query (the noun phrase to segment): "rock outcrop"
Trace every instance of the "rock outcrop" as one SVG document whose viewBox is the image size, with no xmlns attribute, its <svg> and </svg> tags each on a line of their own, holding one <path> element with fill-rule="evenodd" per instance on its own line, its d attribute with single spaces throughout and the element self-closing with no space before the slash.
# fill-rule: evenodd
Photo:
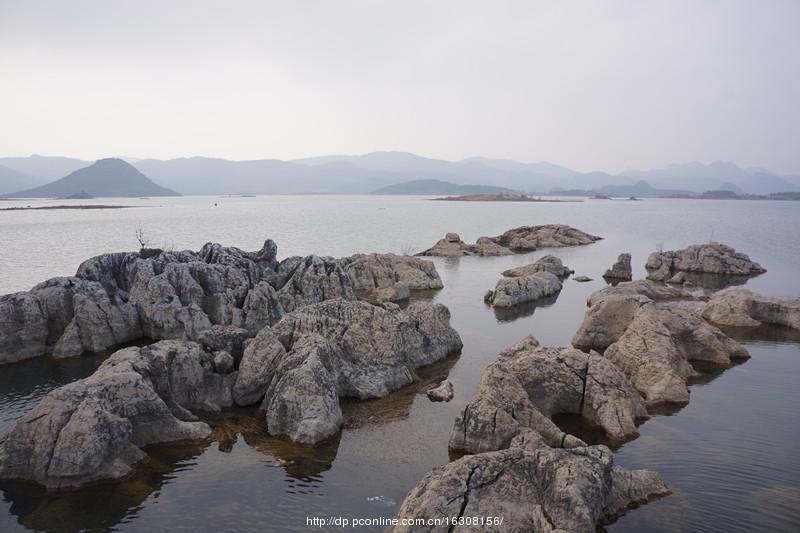
<svg viewBox="0 0 800 533">
<path fill-rule="evenodd" d="M 766 272 L 762 266 L 755 262 L 751 261 L 747 255 L 739 252 L 729 246 L 714 242 L 705 244 L 693 245 L 681 250 L 673 251 L 660 251 L 652 253 L 648 258 L 645 266 L 648 272 L 648 279 L 659 281 L 667 281 L 684 282 L 688 280 L 688 276 L 674 277 L 681 272 L 733 277 L 746 277 L 753 276 Z"/>
<path fill-rule="evenodd" d="M 340 259 L 343 267 L 352 280 L 353 286 L 357 291 L 368 291 L 393 287 L 398 283 L 405 283 L 409 290 L 423 290 L 442 289 L 443 285 L 439 275 L 432 261 L 408 256 L 401 256 L 389 253 L 387 254 L 359 254 Z"/>
<path fill-rule="evenodd" d="M 526 252 L 548 247 L 566 247 L 590 244 L 603 238 L 589 234 L 567 225 L 559 224 L 549 224 L 534 226 L 523 226 L 509 230 L 491 240 L 515 252 Z"/>
<path fill-rule="evenodd" d="M 506 308 L 541 299 L 559 293 L 562 288 L 561 281 L 552 273 L 545 271 L 540 271 L 529 275 L 500 279 L 496 284 L 495 289 L 486 293 L 484 301 L 492 306 Z"/>
<path fill-rule="evenodd" d="M 459 334 L 449 326 L 449 311 L 442 304 L 414 303 L 403 312 L 393 303 L 382 307 L 359 301 L 334 300 L 307 306 L 287 315 L 273 327 L 263 329 L 246 347 L 233 390 L 234 399 L 238 405 L 248 405 L 261 401 L 270 434 L 286 436 L 295 442 L 313 444 L 337 434 L 343 420 L 338 400 L 345 397 L 365 399 L 382 397 L 414 380 L 413 369 L 430 364 L 460 350 L 462 345 Z"/>
<path fill-rule="evenodd" d="M 111 355 L 92 376 L 53 390 L 16 423 L 0 444 L 0 478 L 17 479 L 36 482 L 50 488 L 72 487 L 99 480 L 116 479 L 129 475 L 134 464 L 147 457 L 141 448 L 152 444 L 204 438 L 212 432 L 207 424 L 198 421 L 189 410 L 216 410 L 232 405 L 231 388 L 236 374 L 220 374 L 215 371 L 214 356 L 195 343 L 180 341 L 162 341 L 143 348 L 125 348 Z"/>
<path fill-rule="evenodd" d="M 553 415 L 574 414 L 603 429 L 611 442 L 620 443 L 638 435 L 636 425 L 648 417 L 642 398 L 629 384 L 624 374 L 609 361 L 595 352 L 587 354 L 576 349 L 543 347 L 530 335 L 502 352 L 496 361 L 487 367 L 482 376 L 474 396 L 457 417 L 449 441 L 449 449 L 460 452 L 477 453 L 508 448 L 514 439 L 523 438 L 531 448 L 533 443 L 543 447 L 568 448 L 586 445 L 578 438 L 564 432 L 552 421 Z"/>
<path fill-rule="evenodd" d="M 603 274 L 603 278 L 615 281 L 631 281 L 632 277 L 631 254 L 627 253 L 621 253 L 618 257 L 616 262 Z"/>
<path fill-rule="evenodd" d="M 502 275 L 508 277 L 516 277 L 527 276 L 539 272 L 549 272 L 560 278 L 568 277 L 574 271 L 565 266 L 559 258 L 551 255 L 545 255 L 533 263 L 526 265 L 509 269 L 503 272 Z"/>
<path fill-rule="evenodd" d="M 441 532 L 465 529 L 496 532 L 563 532 L 593 533 L 599 525 L 609 523 L 628 509 L 669 494 L 669 490 L 658 474 L 644 470 L 629 471 L 615 465 L 611 451 L 605 445 L 567 449 L 540 448 L 531 451 L 518 447 L 465 457 L 432 470 L 408 493 L 396 517 L 411 524 L 418 518 L 421 524 L 438 519 L 442 525 L 397 525 L 394 532 L 430 531 Z M 492 521 L 471 528 L 469 521 L 460 527 L 452 522 L 463 517 L 497 517 L 498 522 Z M 442 517 L 450 517 L 451 522 L 445 523 Z"/>
<path fill-rule="evenodd" d="M 491 256 L 510 255 L 511 251 L 504 247 L 498 245 L 491 239 L 487 237 L 480 237 L 475 244 L 468 244 L 462 241 L 459 235 L 455 233 L 447 233 L 444 238 L 440 239 L 433 247 L 416 255 L 427 256 L 456 257 L 461 256 Z"/>
<path fill-rule="evenodd" d="M 763 325 L 776 325 L 800 330 L 800 298 L 790 299 L 781 299 L 767 297 L 742 288 L 725 290 L 715 295 L 701 310 L 701 316 L 708 321 L 721 326 L 744 327 L 757 327 Z"/>
<path fill-rule="evenodd" d="M 43 355 L 66 357 L 88 352 L 100 352 L 140 338 L 153 340 L 170 339 L 199 340 L 202 333 L 215 325 L 244 328 L 253 335 L 262 328 L 278 321 L 284 314 L 302 306 L 333 298 L 355 299 L 352 281 L 336 259 L 313 256 L 288 258 L 279 263 L 276 258 L 277 246 L 268 239 L 260 251 L 250 252 L 208 243 L 199 251 L 166 252 L 159 250 L 106 254 L 88 260 L 79 267 L 75 276 L 48 280 L 30 290 L 0 297 L 0 364 Z"/>
</svg>

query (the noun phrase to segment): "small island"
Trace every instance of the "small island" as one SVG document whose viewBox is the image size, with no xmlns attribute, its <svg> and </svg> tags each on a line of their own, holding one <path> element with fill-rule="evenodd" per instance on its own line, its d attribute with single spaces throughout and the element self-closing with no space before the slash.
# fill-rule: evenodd
<svg viewBox="0 0 800 533">
<path fill-rule="evenodd" d="M 583 200 L 565 199 L 543 199 L 540 197 L 535 197 L 524 194 L 503 193 L 497 194 L 472 194 L 434 198 L 431 200 L 440 201 L 459 201 L 492 202 L 579 202 Z"/>
</svg>

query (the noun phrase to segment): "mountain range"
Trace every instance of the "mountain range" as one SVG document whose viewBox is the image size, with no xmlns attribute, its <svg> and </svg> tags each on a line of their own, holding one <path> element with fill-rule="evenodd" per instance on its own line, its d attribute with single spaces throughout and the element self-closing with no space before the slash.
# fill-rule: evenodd
<svg viewBox="0 0 800 533">
<path fill-rule="evenodd" d="M 664 168 L 648 170 L 627 170 L 618 174 L 602 172 L 580 172 L 548 162 L 526 163 L 503 159 L 473 157 L 459 161 L 450 161 L 428 158 L 405 152 L 384 151 L 355 156 L 333 155 L 293 160 L 264 159 L 241 161 L 202 157 L 170 159 L 128 159 L 128 163 L 156 185 L 186 195 L 263 194 L 361 194 L 377 192 L 388 194 L 465 194 L 460 186 L 480 186 L 480 192 L 513 190 L 528 193 L 557 193 L 575 190 L 624 195 L 656 196 L 674 193 L 699 193 L 709 190 L 726 190 L 741 194 L 768 194 L 778 192 L 800 191 L 800 177 L 779 175 L 763 168 L 743 168 L 729 162 L 672 164 Z M 63 189 L 39 187 L 51 181 L 57 180 L 93 163 L 77 159 L 36 155 L 28 157 L 0 157 L 0 194 L 12 195 L 52 194 Z M 130 192 L 113 188 L 104 193 L 86 192 L 96 196 L 124 196 Z M 154 196 L 156 193 L 138 193 L 134 196 Z M 62 197 L 81 192 L 75 189 Z"/>
</svg>

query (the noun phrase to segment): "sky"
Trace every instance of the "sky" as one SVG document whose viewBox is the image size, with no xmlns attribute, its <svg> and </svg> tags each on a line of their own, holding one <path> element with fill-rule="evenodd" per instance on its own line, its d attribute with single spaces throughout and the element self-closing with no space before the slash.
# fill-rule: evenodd
<svg viewBox="0 0 800 533">
<path fill-rule="evenodd" d="M 0 155 L 62 155 L 91 159 L 110 156 L 169 158 L 201 155 L 233 159 L 294 158 L 330 154 L 357 154 L 380 150 L 400 150 L 453 161 L 477 155 L 531 162 L 546 160 L 582 171 L 661 167 L 674 162 L 728 160 L 744 166 L 761 166 L 786 174 L 800 174 L 800 2 L 795 0 L 544 1 L 251 1 L 0 1 Z"/>
</svg>

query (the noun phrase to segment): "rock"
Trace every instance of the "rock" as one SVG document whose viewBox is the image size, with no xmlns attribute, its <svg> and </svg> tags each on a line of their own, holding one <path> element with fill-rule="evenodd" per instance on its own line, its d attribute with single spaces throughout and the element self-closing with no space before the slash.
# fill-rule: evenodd
<svg viewBox="0 0 800 533">
<path fill-rule="evenodd" d="M 431 248 L 418 254 L 424 256 L 434 256 L 453 257 L 470 255 L 485 256 L 491 256 L 510 255 L 511 251 L 504 247 L 497 244 L 491 239 L 487 237 L 480 237 L 475 244 L 468 244 L 463 242 L 457 234 L 453 233 L 448 233 Z"/>
<path fill-rule="evenodd" d="M 604 273 L 603 277 L 607 279 L 625 281 L 631 281 L 632 277 L 631 254 L 627 253 L 621 253 L 618 257 L 616 262 Z"/>
<path fill-rule="evenodd" d="M 593 281 L 593 279 L 588 277 L 589 276 L 582 275 L 578 275 L 580 276 L 574 276 L 573 279 L 578 282 L 588 282 Z"/>
<path fill-rule="evenodd" d="M 239 361 L 242 357 L 245 341 L 252 336 L 248 330 L 234 326 L 225 326 L 215 325 L 210 328 L 202 332 L 199 336 L 199 342 L 208 350 L 212 352 L 223 351 L 227 352 L 233 357 L 235 361 Z"/>
<path fill-rule="evenodd" d="M 427 531 L 442 532 L 454 530 L 450 522 L 436 526 L 404 524 L 427 524 L 445 517 L 498 517 L 498 523 L 481 524 L 476 530 L 498 532 L 563 531 L 593 533 L 599 525 L 609 523 L 628 509 L 669 494 L 669 490 L 657 473 L 641 470 L 629 471 L 614 465 L 612 452 L 604 445 L 569 449 L 537 449 L 534 453 L 517 447 L 504 450 L 468 456 L 433 469 L 407 495 L 398 512 L 399 524 L 393 528 L 395 532 Z"/>
<path fill-rule="evenodd" d="M 731 247 L 715 242 L 705 244 L 693 245 L 678 251 L 661 251 L 652 253 L 648 258 L 645 266 L 648 271 L 648 279 L 659 281 L 671 280 L 679 272 L 687 272 L 702 273 L 726 276 L 738 276 L 747 277 L 757 275 L 767 271 L 760 265 L 752 261 L 746 254 L 740 253 Z"/>
<path fill-rule="evenodd" d="M 530 275 L 511 278 L 505 278 L 498 280 L 494 291 L 485 295 L 484 301 L 496 307 L 510 307 L 556 294 L 561 291 L 562 285 L 558 278 L 552 273 L 545 271 L 541 271 Z"/>
<path fill-rule="evenodd" d="M 361 301 L 332 300 L 322 303 L 309 305 L 288 314 L 277 324 L 260 332 L 246 347 L 233 391 L 234 400 L 240 405 L 250 405 L 263 397 L 261 408 L 265 413 L 268 430 L 272 435 L 283 435 L 296 442 L 314 444 L 336 434 L 343 423 L 339 400 L 345 396 L 360 399 L 379 398 L 414 381 L 413 369 L 439 360 L 461 349 L 461 339 L 449 324 L 449 311 L 441 304 L 413 303 L 403 312 L 395 305 L 377 306 Z"/>
<path fill-rule="evenodd" d="M 509 249 L 514 252 L 525 252 L 547 247 L 564 247 L 590 244 L 603 238 L 595 236 L 569 226 L 560 224 L 549 224 L 536 226 L 524 226 L 512 229 L 492 239 L 496 243 Z"/>
<path fill-rule="evenodd" d="M 233 356 L 229 353 L 225 351 L 219 351 L 214 353 L 214 357 L 213 362 L 215 371 L 220 374 L 228 374 L 234 370 L 235 361 Z"/>
<path fill-rule="evenodd" d="M 467 453 L 487 452 L 509 447 L 513 439 L 523 434 L 528 442 L 533 438 L 539 446 L 572 448 L 586 444 L 578 438 L 565 433 L 552 422 L 552 416 L 563 414 L 576 414 L 604 430 L 610 441 L 620 443 L 637 436 L 636 425 L 648 417 L 642 398 L 630 385 L 624 374 L 611 363 L 595 352 L 588 354 L 573 348 L 557 348 L 541 347 L 535 339 L 529 336 L 506 350 L 484 371 L 474 396 L 457 417 L 450 437 L 449 446 L 451 450 Z"/>
<path fill-rule="evenodd" d="M 701 310 L 702 317 L 712 323 L 722 326 L 745 327 L 756 327 L 764 324 L 781 326 L 800 330 L 800 298 L 790 299 L 781 299 L 767 297 L 742 288 L 725 290 L 715 295 Z"/>
<path fill-rule="evenodd" d="M 510 255 L 512 252 L 505 247 L 498 244 L 488 237 L 484 236 L 478 238 L 475 245 L 471 245 L 469 248 L 472 254 L 480 256 L 499 256 Z"/>
<path fill-rule="evenodd" d="M 676 274 L 667 280 L 666 279 L 667 283 L 681 285 L 687 283 L 687 277 L 685 272 L 681 271 Z"/>
<path fill-rule="evenodd" d="M 121 478 L 131 473 L 133 465 L 146 457 L 143 447 L 153 444 L 204 438 L 210 434 L 210 428 L 192 415 L 190 409 L 215 410 L 232 405 L 231 390 L 235 374 L 221 375 L 214 372 L 213 356 L 196 343 L 181 341 L 163 341 L 146 347 L 125 348 L 114 353 L 91 376 L 52 390 L 30 411 L 17 421 L 0 444 L 0 478 L 32 481 L 50 488 L 75 487 L 96 481 Z"/>
<path fill-rule="evenodd" d="M 408 256 L 400 256 L 393 254 L 359 254 L 341 259 L 343 265 L 357 291 L 365 291 L 393 287 L 399 282 L 406 283 L 409 290 L 421 290 L 442 289 L 443 285 L 439 275 L 432 261 Z M 461 241 L 456 234 L 447 234 L 455 236 L 456 242 Z"/>
<path fill-rule="evenodd" d="M 427 391 L 427 395 L 430 400 L 436 402 L 449 402 L 454 397 L 454 390 L 453 385 L 450 381 L 446 380 L 441 382 L 438 386 Z"/>
<path fill-rule="evenodd" d="M 517 277 L 530 275 L 537 272 L 547 271 L 553 274 L 560 278 L 566 277 L 574 272 L 564 265 L 560 259 L 551 255 L 545 255 L 532 264 L 517 267 L 504 271 L 502 275 L 508 277 Z"/>
<path fill-rule="evenodd" d="M 273 241 L 267 240 L 260 251 L 250 252 L 208 243 L 199 251 L 166 252 L 159 250 L 106 254 L 84 261 L 73 277 L 51 279 L 27 291 L 0 297 L 0 364 L 43 355 L 62 357 L 76 356 L 86 352 L 101 352 L 138 339 L 176 339 L 197 340 L 214 325 L 242 328 L 252 337 L 262 328 L 277 322 L 284 313 L 301 306 L 332 298 L 355 299 L 352 282 L 337 260 L 312 256 L 305 258 L 290 258 L 279 263 L 275 258 L 277 248 Z"/>
<path fill-rule="evenodd" d="M 405 282 L 397 282 L 394 286 L 371 289 L 367 296 L 367 300 L 375 302 L 396 302 L 408 300 L 410 296 L 410 292 L 408 284 Z"/>
</svg>

